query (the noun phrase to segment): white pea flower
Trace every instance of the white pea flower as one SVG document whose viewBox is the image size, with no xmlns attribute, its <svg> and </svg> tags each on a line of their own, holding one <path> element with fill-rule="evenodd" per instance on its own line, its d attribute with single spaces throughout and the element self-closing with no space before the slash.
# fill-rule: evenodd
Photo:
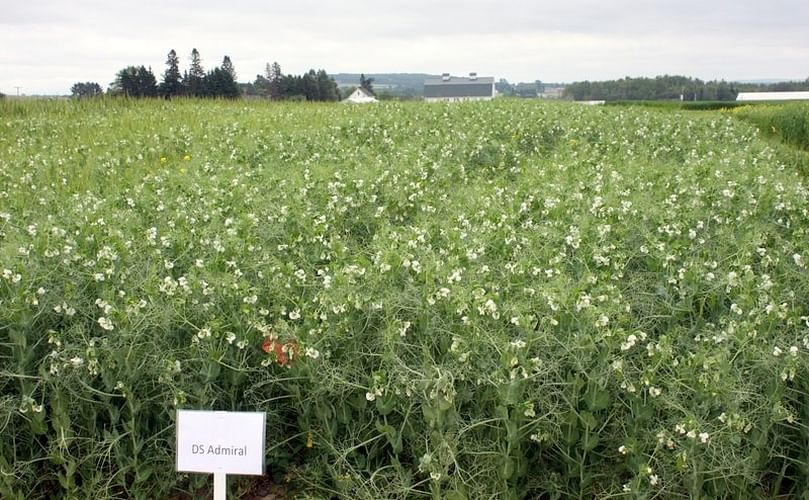
<svg viewBox="0 0 809 500">
<path fill-rule="evenodd" d="M 100 327 L 106 331 L 110 331 L 114 330 L 114 326 L 111 320 L 108 318 L 101 316 L 103 317 L 99 317 L 97 321 Z"/>
<path fill-rule="evenodd" d="M 637 341 L 637 336 L 633 334 L 631 334 L 627 337 L 626 341 L 621 344 L 621 349 L 622 351 L 626 351 L 630 349 L 636 345 Z"/>
</svg>

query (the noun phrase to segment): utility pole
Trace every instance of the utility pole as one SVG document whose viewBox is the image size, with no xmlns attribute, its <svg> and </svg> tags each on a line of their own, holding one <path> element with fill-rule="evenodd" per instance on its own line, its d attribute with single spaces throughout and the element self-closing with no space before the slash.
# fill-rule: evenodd
<svg viewBox="0 0 809 500">
<path fill-rule="evenodd" d="M 13 88 L 17 89 L 16 90 L 16 94 L 18 98 L 20 95 L 20 89 L 23 87 L 19 86 L 17 86 Z"/>
</svg>

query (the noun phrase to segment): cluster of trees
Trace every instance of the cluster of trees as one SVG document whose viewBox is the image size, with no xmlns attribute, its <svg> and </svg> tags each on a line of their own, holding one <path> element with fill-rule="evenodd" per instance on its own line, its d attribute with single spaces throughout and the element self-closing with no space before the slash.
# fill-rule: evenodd
<svg viewBox="0 0 809 500">
<path fill-rule="evenodd" d="M 129 66 L 119 71 L 109 90 L 110 95 L 124 95 L 132 97 L 161 97 L 168 98 L 179 96 L 236 98 L 240 95 L 235 69 L 230 59 L 226 54 L 221 65 L 206 72 L 203 67 L 199 53 L 195 47 L 191 53 L 189 69 L 181 74 L 179 67 L 179 59 L 175 51 L 171 50 L 168 54 L 165 71 L 159 85 L 151 69 L 143 66 Z"/>
<path fill-rule="evenodd" d="M 545 89 L 545 86 L 539 79 L 532 83 L 522 82 L 515 84 L 509 83 L 507 79 L 501 78 L 495 84 L 495 88 L 498 93 L 505 96 L 513 96 L 527 98 L 536 98 L 540 94 L 544 93 Z"/>
<path fill-rule="evenodd" d="M 132 66 L 125 67 L 117 73 L 116 79 L 111 85 L 109 92 L 112 95 L 125 95 L 131 97 L 156 97 L 158 94 L 157 81 L 151 70 L 142 65 L 138 67 Z"/>
<path fill-rule="evenodd" d="M 792 81 L 772 83 L 743 83 L 737 84 L 737 89 L 741 92 L 757 92 L 796 91 L 809 91 L 809 77 L 804 81 Z"/>
<path fill-rule="evenodd" d="M 703 82 L 702 80 L 681 76 L 673 76 L 665 75 L 652 78 L 632 78 L 628 77 L 617 80 L 594 82 L 586 81 L 573 83 L 566 86 L 564 95 L 575 100 L 673 100 L 700 101 L 734 101 L 739 91 L 736 84 L 720 81 Z"/>
<path fill-rule="evenodd" d="M 256 96 L 278 100 L 337 101 L 341 96 L 336 82 L 323 70 L 310 70 L 302 75 L 284 75 L 278 62 L 267 64 L 265 75 L 258 75 L 253 83 L 237 84 L 235 67 L 227 54 L 220 65 L 206 72 L 198 51 L 195 47 L 191 52 L 189 68 L 181 73 L 179 57 L 173 49 L 168 53 L 165 70 L 159 83 L 150 67 L 140 66 L 129 66 L 121 69 L 107 91 L 108 95 L 123 95 L 131 97 L 158 97 L 171 98 L 176 96 L 236 98 L 243 94 L 249 96 Z M 101 86 L 93 82 L 80 82 L 73 85 L 71 92 L 74 97 L 89 97 L 103 94 Z M 372 78 L 366 79 L 363 74 L 361 84 L 372 90 Z"/>
<path fill-rule="evenodd" d="M 274 100 L 338 101 L 341 96 L 336 82 L 323 69 L 316 71 L 312 69 L 301 75 L 284 75 L 278 62 L 266 65 L 265 75 L 257 75 L 254 82 L 243 85 L 244 94 L 248 96 L 261 97 Z"/>
<path fill-rule="evenodd" d="M 94 97 L 103 95 L 103 89 L 97 82 L 77 82 L 70 89 L 72 96 L 77 98 Z"/>
</svg>

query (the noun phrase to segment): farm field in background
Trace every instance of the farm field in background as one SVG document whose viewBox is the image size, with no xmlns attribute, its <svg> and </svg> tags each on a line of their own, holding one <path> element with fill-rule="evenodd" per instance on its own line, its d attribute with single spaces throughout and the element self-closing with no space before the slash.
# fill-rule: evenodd
<svg viewBox="0 0 809 500">
<path fill-rule="evenodd" d="M 500 499 L 621 496 L 635 498 L 801 496 L 809 487 L 809 187 L 796 150 L 761 137 L 744 113 L 764 123 L 765 108 L 692 112 L 502 100 L 457 105 L 385 104 L 364 107 L 244 102 L 101 101 L 0 103 L 0 498 L 162 498 L 199 493 L 210 477 L 174 473 L 176 408 L 267 411 L 267 475 L 299 498 L 389 498 Z M 232 478 L 234 496 L 249 488 L 250 481 Z"/>
</svg>

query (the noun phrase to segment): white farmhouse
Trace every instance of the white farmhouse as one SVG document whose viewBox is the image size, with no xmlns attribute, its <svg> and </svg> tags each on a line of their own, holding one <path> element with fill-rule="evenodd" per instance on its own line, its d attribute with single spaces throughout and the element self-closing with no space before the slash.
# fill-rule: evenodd
<svg viewBox="0 0 809 500">
<path fill-rule="evenodd" d="M 773 101 L 796 100 L 809 100 L 809 91 L 779 91 L 775 92 L 739 92 L 736 99 L 738 101 Z"/>
<path fill-rule="evenodd" d="M 374 103 L 378 102 L 377 98 L 371 93 L 362 87 L 358 87 L 345 99 L 341 102 L 350 103 Z"/>
<path fill-rule="evenodd" d="M 426 80 L 424 84 L 424 95 L 425 101 L 431 102 L 436 101 L 460 101 L 489 100 L 493 98 L 495 93 L 495 83 L 493 77 L 478 77 L 476 73 L 470 73 L 468 77 L 453 77 L 448 73 L 444 73 L 441 79 L 434 79 Z"/>
</svg>

